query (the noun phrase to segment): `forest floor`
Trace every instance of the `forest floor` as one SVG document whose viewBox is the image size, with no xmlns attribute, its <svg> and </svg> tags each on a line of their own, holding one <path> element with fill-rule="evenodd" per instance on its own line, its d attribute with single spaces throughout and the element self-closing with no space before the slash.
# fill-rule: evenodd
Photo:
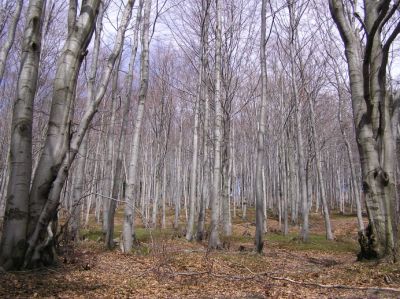
<svg viewBox="0 0 400 299">
<path fill-rule="evenodd" d="M 43 297 L 54 298 L 244 298 L 398 298 L 400 294 L 400 269 L 399 265 L 383 262 L 358 262 L 355 257 L 358 251 L 356 217 L 335 214 L 331 217 L 336 239 L 332 241 L 325 240 L 323 218 L 318 214 L 311 214 L 311 235 L 309 243 L 301 243 L 298 238 L 298 227 L 291 227 L 289 236 L 283 236 L 278 229 L 278 220 L 269 219 L 264 254 L 256 254 L 253 250 L 254 222 L 244 221 L 238 217 L 234 219 L 233 236 L 224 240 L 225 249 L 208 252 L 206 243 L 187 242 L 182 233 L 169 229 L 149 231 L 138 226 L 137 233 L 138 243 L 132 253 L 123 255 L 118 248 L 112 251 L 106 250 L 100 240 L 99 224 L 91 223 L 89 229 L 82 232 L 85 240 L 73 247 L 64 247 L 64 254 L 60 256 L 59 266 L 40 270 L 0 274 L 0 297 L 9 298 Z M 121 230 L 122 211 L 118 211 L 116 219 L 116 234 L 118 237 Z M 254 211 L 249 211 L 249 219 L 253 219 Z M 170 225 L 173 218 L 168 218 Z"/>
</svg>

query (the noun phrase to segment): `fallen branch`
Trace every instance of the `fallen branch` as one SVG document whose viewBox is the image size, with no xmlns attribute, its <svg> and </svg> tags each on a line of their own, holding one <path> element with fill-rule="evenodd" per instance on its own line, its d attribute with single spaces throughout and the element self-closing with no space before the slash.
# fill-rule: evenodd
<svg viewBox="0 0 400 299">
<path fill-rule="evenodd" d="M 352 290 L 373 291 L 384 291 L 389 292 L 400 293 L 400 289 L 393 288 L 377 287 L 361 287 L 345 285 L 326 285 L 317 283 L 307 282 L 296 281 L 288 278 L 283 277 L 279 277 L 267 276 L 270 278 L 276 280 L 284 281 L 289 282 L 295 284 L 306 286 L 313 286 L 322 288 L 333 289 L 347 289 Z"/>
<path fill-rule="evenodd" d="M 216 273 L 212 273 L 208 271 L 196 272 L 181 272 L 173 273 L 174 276 L 196 276 L 203 275 L 207 274 L 214 277 L 232 280 L 247 280 L 252 279 L 259 276 L 266 276 L 266 277 L 274 280 L 285 281 L 294 284 L 305 286 L 310 286 L 328 289 L 345 289 L 349 290 L 372 291 L 389 292 L 396 293 L 400 293 L 400 289 L 395 288 L 375 287 L 361 287 L 345 285 L 338 285 L 340 284 L 332 285 L 328 285 L 310 282 L 297 281 L 292 279 L 283 277 L 271 276 L 272 272 L 262 272 L 256 273 L 249 271 L 254 274 L 244 276 Z"/>
</svg>

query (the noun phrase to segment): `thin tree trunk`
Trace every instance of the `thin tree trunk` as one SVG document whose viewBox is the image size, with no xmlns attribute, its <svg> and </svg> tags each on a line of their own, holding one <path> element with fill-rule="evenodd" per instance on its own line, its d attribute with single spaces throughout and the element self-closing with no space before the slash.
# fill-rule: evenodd
<svg viewBox="0 0 400 299">
<path fill-rule="evenodd" d="M 103 221 L 103 233 L 105 237 L 105 245 L 111 250 L 114 246 L 113 238 L 114 224 L 114 218 L 116 206 L 116 200 L 119 189 L 119 184 L 122 167 L 122 158 L 120 154 L 122 137 L 122 126 L 118 136 L 118 140 L 117 147 L 115 147 L 116 140 L 115 135 L 115 124 L 117 115 L 118 89 L 119 70 L 120 66 L 122 53 L 121 52 L 117 60 L 113 75 L 112 82 L 111 95 L 112 99 L 111 116 L 107 139 L 107 155 L 106 168 L 105 195 L 110 198 L 104 198 Z M 125 109 L 130 109 L 126 107 L 126 103 L 124 103 L 124 114 L 125 118 L 122 123 L 123 127 L 127 120 Z M 116 165 L 117 161 L 120 165 Z"/>
<path fill-rule="evenodd" d="M 109 199 L 111 196 L 113 185 L 114 177 L 115 149 L 114 145 L 115 141 L 115 124 L 116 120 L 118 95 L 117 94 L 119 71 L 121 60 L 121 53 L 117 59 L 116 66 L 114 70 L 112 81 L 112 88 L 111 95 L 112 99 L 110 123 L 109 126 L 106 139 L 107 145 L 107 153 L 105 166 L 106 170 L 104 178 L 104 187 L 103 191 L 105 196 L 103 204 L 103 234 L 106 235 L 109 229 L 108 226 L 112 221 L 110 222 L 108 217 L 110 213 L 110 207 L 113 201 Z"/>
<path fill-rule="evenodd" d="M 339 102 L 338 109 L 338 119 L 342 137 L 346 147 L 346 151 L 349 162 L 351 175 L 351 179 L 353 188 L 353 192 L 356 205 L 357 215 L 357 220 L 359 231 L 364 232 L 364 223 L 362 217 L 362 208 L 360 195 L 360 191 L 358 186 L 357 181 L 353 160 L 353 156 L 350 142 L 349 142 L 342 119 L 341 114 L 341 104 L 343 101 L 343 96 L 341 91 L 341 87 L 337 85 Z M 337 84 L 339 84 L 339 78 L 335 67 L 335 75 Z"/>
<path fill-rule="evenodd" d="M 179 129 L 179 141 L 178 146 L 177 175 L 177 192 L 175 200 L 175 207 L 174 228 L 178 230 L 179 224 L 179 220 L 181 203 L 182 195 L 182 147 L 183 135 L 182 120 L 181 118 Z"/>
<path fill-rule="evenodd" d="M 261 253 L 263 249 L 264 221 L 265 217 L 264 213 L 263 194 L 263 177 L 264 155 L 264 148 L 265 124 L 267 100 L 266 96 L 267 90 L 267 81 L 266 58 L 266 12 L 267 0 L 262 0 L 261 17 L 261 28 L 260 51 L 261 75 L 261 87 L 262 89 L 261 94 L 260 115 L 257 138 L 256 179 L 256 230 L 255 237 L 256 249 L 258 253 Z"/>
<path fill-rule="evenodd" d="M 208 146 L 209 123 L 210 115 L 208 86 L 209 80 L 205 80 L 208 66 L 208 41 L 209 19 L 210 0 L 202 0 L 202 4 L 203 22 L 201 28 L 201 61 L 202 75 L 201 89 L 200 89 L 202 100 L 204 100 L 204 112 L 203 135 L 203 159 L 202 163 L 203 167 L 203 176 L 200 203 L 196 237 L 198 241 L 202 241 L 204 238 L 206 211 L 207 202 L 209 197 L 210 179 L 211 173 L 210 171 Z"/>
<path fill-rule="evenodd" d="M 199 110 L 201 94 L 202 76 L 202 68 L 200 65 L 199 70 L 200 70 L 199 75 L 199 85 L 198 87 L 199 91 L 199 95 L 196 101 L 194 110 L 195 118 L 194 122 L 193 141 L 192 163 L 190 177 L 190 196 L 189 217 L 187 225 L 186 239 L 190 242 L 193 238 L 194 223 L 195 213 L 195 204 L 197 196 L 196 195 L 196 189 L 198 181 L 197 180 L 197 176 L 198 168 L 197 170 L 198 158 L 198 147 L 199 115 Z"/>
<path fill-rule="evenodd" d="M 144 8 L 142 29 L 141 38 L 142 50 L 141 55 L 140 78 L 140 85 L 139 98 L 132 142 L 132 148 L 128 171 L 125 201 L 129 203 L 125 205 L 124 213 L 123 232 L 123 251 L 128 253 L 131 249 L 133 244 L 133 232 L 132 228 L 134 220 L 134 209 L 135 203 L 134 199 L 137 181 L 137 177 L 140 140 L 140 135 L 144 112 L 146 97 L 147 97 L 149 74 L 149 45 L 151 0 L 144 0 Z"/>
<path fill-rule="evenodd" d="M 208 247 L 212 249 L 220 248 L 219 229 L 220 184 L 221 178 L 221 152 L 222 130 L 222 118 L 221 95 L 221 39 L 222 41 L 221 32 L 221 0 L 216 0 L 216 37 L 215 46 L 216 50 L 215 59 L 215 94 L 214 98 L 215 104 L 215 125 L 214 160 L 214 171 L 213 192 L 211 206 L 211 220 L 210 235 Z"/>
<path fill-rule="evenodd" d="M 91 63 L 90 72 L 88 78 L 88 98 L 92 101 L 94 100 L 95 90 L 95 83 L 97 75 L 97 70 L 100 47 L 101 37 L 103 26 L 104 6 L 102 1 L 99 7 L 99 13 L 97 19 L 97 23 L 96 27 L 94 44 L 92 61 Z M 96 154 L 95 159 L 97 159 L 99 152 L 99 146 L 100 142 L 103 133 L 104 119 L 102 115 L 101 120 L 101 129 L 100 138 L 96 145 Z M 98 179 L 97 172 L 100 163 L 96 160 L 93 174 L 92 185 L 92 189 L 97 182 L 94 181 Z M 89 197 L 88 202 L 88 206 L 85 219 L 85 227 L 88 225 L 91 202 L 93 197 L 96 198 L 96 196 L 94 195 Z"/>
<path fill-rule="evenodd" d="M 79 157 L 77 158 L 76 181 L 75 179 L 72 195 L 72 208 L 71 231 L 71 236 L 72 240 L 77 241 L 79 240 L 79 234 L 80 224 L 82 205 L 82 194 L 84 186 L 85 178 L 85 173 L 87 150 L 88 136 L 86 136 L 82 142 L 79 149 Z"/>
<path fill-rule="evenodd" d="M 311 118 L 311 123 L 312 139 L 314 140 L 314 144 L 315 160 L 318 178 L 319 183 L 321 200 L 322 204 L 325 223 L 326 232 L 326 236 L 327 240 L 333 240 L 334 238 L 332 231 L 330 219 L 329 215 L 329 211 L 327 202 L 324 182 L 322 174 L 320 154 L 318 141 L 317 140 L 315 122 L 314 99 L 310 98 L 309 101 L 310 110 Z"/>
<path fill-rule="evenodd" d="M 0 48 L 0 86 L 1 84 L 3 79 L 7 58 L 9 53 L 12 46 L 14 42 L 16 29 L 19 21 L 23 4 L 23 0 L 17 0 L 15 10 L 8 28 L 8 32 L 7 37 L 3 44 Z M 41 17 L 40 19 L 39 18 L 41 24 L 42 22 Z M 26 35 L 24 38 L 27 39 Z M 41 33 L 40 31 L 40 35 L 41 37 Z"/>
<path fill-rule="evenodd" d="M 295 6 L 294 1 L 288 0 L 288 4 L 290 20 L 290 44 L 289 49 L 290 57 L 291 79 L 292 91 L 295 107 L 295 118 L 296 136 L 298 159 L 298 171 L 300 196 L 302 207 L 302 222 L 301 237 L 304 242 L 308 240 L 309 228 L 309 212 L 307 196 L 307 187 L 305 169 L 305 164 L 303 140 L 301 117 L 301 107 L 296 79 L 295 64 L 295 46 L 294 39 L 296 38 L 297 26 L 295 18 Z"/>
<path fill-rule="evenodd" d="M 232 227 L 230 215 L 230 195 L 229 197 L 230 189 L 230 171 L 229 173 L 230 162 L 230 116 L 225 106 L 223 125 L 223 135 L 222 154 L 221 152 L 222 160 L 222 188 L 221 197 L 222 203 L 221 208 L 223 231 L 224 236 L 232 236 Z M 229 99 L 225 102 L 229 104 Z"/>
</svg>

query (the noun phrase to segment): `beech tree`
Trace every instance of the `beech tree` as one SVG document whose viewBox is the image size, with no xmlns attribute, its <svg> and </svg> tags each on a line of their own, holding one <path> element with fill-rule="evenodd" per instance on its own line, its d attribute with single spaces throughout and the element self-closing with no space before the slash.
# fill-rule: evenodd
<svg viewBox="0 0 400 299">
<path fill-rule="evenodd" d="M 24 230 L 27 224 L 27 231 L 24 238 L 20 242 L 18 256 L 14 256 L 11 263 L 6 250 L 2 250 L 4 268 L 17 268 L 22 266 L 22 260 L 24 267 L 33 267 L 54 262 L 54 245 L 52 241 L 54 234 L 48 225 L 52 221 L 56 223 L 57 208 L 59 204 L 61 191 L 63 187 L 69 170 L 87 130 L 89 124 L 104 94 L 113 68 L 122 46 L 125 32 L 131 16 L 133 1 L 128 1 L 124 14 L 122 24 L 119 29 L 116 44 L 108 62 L 107 68 L 103 74 L 100 87 L 93 100 L 88 102 L 86 111 L 76 133 L 70 142 L 70 121 L 73 110 L 72 106 L 75 99 L 75 92 L 78 73 L 94 29 L 100 1 L 85 1 L 80 10 L 80 14 L 77 19 L 77 7 L 75 1 L 71 1 L 69 6 L 68 21 L 69 36 L 64 46 L 64 50 L 59 59 L 54 87 L 52 106 L 50 113 L 47 138 L 41 157 L 34 176 L 31 189 L 26 192 L 25 205 L 29 201 L 29 217 L 28 222 L 19 224 L 18 229 Z M 34 29 L 40 24 L 41 18 L 33 20 Z M 3 234 L 3 236 L 13 239 L 12 232 Z M 7 242 L 2 242 L 2 246 L 13 247 Z M 25 170 L 29 175 L 31 167 L 26 167 Z M 9 225 L 10 218 L 5 220 L 5 226 Z M 22 246 L 21 242 L 25 243 L 25 239 L 27 245 Z M 70 149 L 72 154 L 66 154 Z M 33 43 L 35 50 L 37 45 Z M 13 182 L 9 186 L 14 186 Z M 30 164 L 31 160 L 28 154 Z"/>
<path fill-rule="evenodd" d="M 400 171 L 398 163 L 399 108 L 396 64 L 398 60 L 399 2 L 393 0 L 371 1 L 333 0 L 325 2 L 306 0 L 251 1 L 241 0 L 173 0 L 154 3 L 150 0 L 103 1 L 99 0 L 30 2 L 6 0 L 0 2 L 0 222 L 2 227 L 0 265 L 4 269 L 34 268 L 55 262 L 59 239 L 79 247 L 87 229 L 97 229 L 106 248 L 113 249 L 117 243 L 126 254 L 139 244 L 135 239 L 136 226 L 152 233 L 163 233 L 172 227 L 175 236 L 202 243 L 211 250 L 229 246 L 242 224 L 255 240 L 255 250 L 261 254 L 269 225 L 274 222 L 271 232 L 287 236 L 296 230 L 302 242 L 309 242 L 315 231 L 314 221 L 321 215 L 325 223 L 326 237 L 329 241 L 341 233 L 331 217 L 339 214 L 350 215 L 360 232 L 361 258 L 395 258 L 398 254 L 398 191 L 396 185 Z M 117 223 L 123 209 L 122 227 Z M 366 209 L 369 225 L 364 227 Z"/>
<path fill-rule="evenodd" d="M 256 246 L 257 252 L 261 253 L 263 249 L 264 219 L 263 195 L 263 173 L 262 171 L 264 155 L 264 147 L 265 123 L 267 99 L 267 80 L 266 57 L 266 18 L 267 0 L 263 0 L 261 10 L 261 27 L 260 50 L 261 76 L 261 94 L 260 113 L 257 146 L 256 176 Z"/>
<path fill-rule="evenodd" d="M 23 0 L 20 0 L 16 1 L 16 6 L 11 21 L 9 25 L 7 38 L 5 42 L 0 48 L 0 84 L 1 84 L 3 77 L 5 69 L 5 67 L 8 55 L 14 42 L 16 29 L 17 29 L 18 22 L 20 18 L 21 13 L 23 4 Z"/>
<path fill-rule="evenodd" d="M 215 113 L 214 136 L 215 139 L 214 144 L 214 154 L 213 179 L 211 209 L 211 224 L 210 231 L 209 248 L 217 248 L 221 246 L 219 235 L 219 213 L 221 197 L 221 188 L 220 184 L 221 180 L 221 153 L 222 131 L 222 118 L 221 95 L 221 24 L 221 0 L 216 0 L 216 25 L 215 54 L 215 92 L 214 97 Z"/>
<path fill-rule="evenodd" d="M 400 23 L 390 25 L 398 10 L 400 2 L 387 0 L 383 1 L 363 1 L 363 12 L 359 13 L 359 7 L 352 1 L 345 2 L 337 0 L 330 0 L 329 5 L 332 17 L 337 27 L 345 47 L 345 51 L 348 67 L 356 137 L 361 164 L 363 189 L 369 222 L 365 232 L 361 232 L 359 238 L 361 249 L 359 258 L 397 258 L 398 252 L 398 244 L 397 233 L 398 229 L 395 175 L 393 165 L 395 149 L 392 128 L 393 97 L 387 90 L 387 70 L 390 47 L 400 32 Z M 356 22 L 362 24 L 360 28 Z M 362 33 L 366 35 L 362 40 Z"/>
<path fill-rule="evenodd" d="M 133 243 L 133 239 L 134 231 L 133 231 L 135 207 L 135 187 L 137 183 L 138 164 L 141 128 L 142 124 L 148 88 L 149 74 L 149 62 L 150 24 L 151 0 L 144 0 L 143 22 L 141 34 L 141 46 L 142 46 L 140 63 L 140 87 L 137 111 L 135 122 L 134 131 L 131 143 L 131 148 L 132 148 L 129 160 L 129 164 L 127 180 L 126 201 L 124 212 L 123 233 L 122 231 L 123 245 L 123 251 L 127 252 L 131 250 Z"/>
<path fill-rule="evenodd" d="M 29 210 L 28 206 L 32 167 L 32 129 L 33 105 L 37 84 L 42 34 L 42 18 L 44 14 L 44 6 L 45 2 L 40 0 L 29 0 L 27 18 L 24 33 L 24 40 L 23 44 L 24 56 L 21 62 L 21 68 L 18 80 L 17 93 L 15 99 L 13 110 L 12 126 L 10 148 L 10 163 L 11 167 L 10 171 L 6 201 L 5 217 L 1 245 L 0 265 L 5 269 L 18 268 L 22 265 L 26 247 L 25 241 Z"/>
</svg>

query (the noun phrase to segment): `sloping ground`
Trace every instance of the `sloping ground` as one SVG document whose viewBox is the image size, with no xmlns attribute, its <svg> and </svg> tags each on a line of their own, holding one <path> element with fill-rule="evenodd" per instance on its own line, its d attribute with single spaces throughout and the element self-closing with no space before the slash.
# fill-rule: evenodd
<svg viewBox="0 0 400 299">
<path fill-rule="evenodd" d="M 298 241 L 296 228 L 292 228 L 290 235 L 285 237 L 275 233 L 268 234 L 265 253 L 262 257 L 252 251 L 252 237 L 254 226 L 250 223 L 234 223 L 234 237 L 224 240 L 225 250 L 208 252 L 205 244 L 189 243 L 170 230 L 148 232 L 142 229 L 138 229 L 138 237 L 141 241 L 132 254 L 123 254 L 118 251 L 105 251 L 99 242 L 88 240 L 69 250 L 60 260 L 60 267 L 31 272 L 7 273 L 0 274 L 0 297 L 8 298 L 15 297 L 90 298 L 123 298 L 127 297 L 144 298 L 245 298 L 335 298 L 339 297 L 352 298 L 396 298 L 400 296 L 400 292 L 359 288 L 385 288 L 400 289 L 400 267 L 393 264 L 370 262 L 356 262 L 357 245 L 351 236 L 356 230 L 354 218 L 338 216 L 333 219 L 335 227 L 336 241 L 328 242 L 320 230 L 323 225 L 322 219 L 317 215 L 312 215 L 312 233 L 310 243 L 304 244 Z M 269 224 L 270 229 L 277 229 L 277 222 L 270 219 Z"/>
</svg>

